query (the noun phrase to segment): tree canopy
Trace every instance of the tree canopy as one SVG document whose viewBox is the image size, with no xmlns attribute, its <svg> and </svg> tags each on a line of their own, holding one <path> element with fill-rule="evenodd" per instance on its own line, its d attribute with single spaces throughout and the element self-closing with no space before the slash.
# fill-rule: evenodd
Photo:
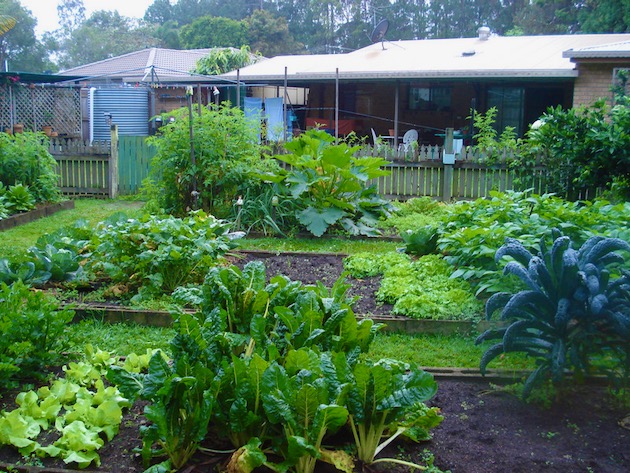
<svg viewBox="0 0 630 473">
<path fill-rule="evenodd" d="M 369 45 L 372 29 L 382 19 L 389 20 L 390 27 L 386 37 L 389 41 L 432 38 L 474 37 L 479 26 L 489 26 L 492 32 L 502 35 L 521 35 L 595 33 L 630 33 L 630 0 L 470 0 L 465 2 L 458 0 L 249 0 L 153 0 L 142 20 L 126 18 L 117 13 L 98 11 L 86 18 L 83 0 L 57 0 L 61 27 L 39 39 L 35 36 L 36 19 L 16 0 L 0 0 L 0 14 L 16 19 L 15 26 L 0 37 L 0 59 L 8 60 L 12 69 L 38 72 L 55 67 L 47 58 L 50 54 L 64 68 L 95 61 L 149 47 L 187 48 L 230 47 L 240 48 L 244 44 L 268 57 L 284 54 L 345 52 Z"/>
</svg>

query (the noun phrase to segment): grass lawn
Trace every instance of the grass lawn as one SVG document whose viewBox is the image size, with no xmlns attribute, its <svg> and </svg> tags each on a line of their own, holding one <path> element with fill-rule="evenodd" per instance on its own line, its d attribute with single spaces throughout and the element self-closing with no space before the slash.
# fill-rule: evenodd
<svg viewBox="0 0 630 473">
<path fill-rule="evenodd" d="M 138 215 L 143 203 L 139 202 L 119 200 L 81 199 L 75 201 L 75 208 L 61 211 L 50 216 L 4 231 L 0 233 L 0 258 L 6 258 L 13 262 L 22 260 L 28 249 L 35 244 L 38 238 L 42 235 L 53 232 L 58 229 L 72 224 L 81 218 L 94 225 L 117 212 L 124 212 L 130 216 Z"/>
</svg>

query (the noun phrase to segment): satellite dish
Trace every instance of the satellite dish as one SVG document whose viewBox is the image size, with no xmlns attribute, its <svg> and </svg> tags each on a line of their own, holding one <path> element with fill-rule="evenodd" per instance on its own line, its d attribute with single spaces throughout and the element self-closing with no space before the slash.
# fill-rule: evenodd
<svg viewBox="0 0 630 473">
<path fill-rule="evenodd" d="M 370 38 L 373 43 L 379 42 L 379 41 L 383 42 L 389 27 L 389 21 L 386 19 L 382 19 L 376 26 L 371 34 Z"/>
</svg>

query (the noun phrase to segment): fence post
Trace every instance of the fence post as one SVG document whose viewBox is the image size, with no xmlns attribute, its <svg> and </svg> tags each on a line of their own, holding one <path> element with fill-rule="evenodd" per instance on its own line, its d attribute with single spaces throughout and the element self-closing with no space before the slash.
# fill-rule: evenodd
<svg viewBox="0 0 630 473">
<path fill-rule="evenodd" d="M 453 193 L 452 187 L 454 170 L 453 171 L 455 156 L 454 149 L 453 136 L 454 128 L 446 128 L 445 132 L 445 140 L 443 152 L 443 176 L 442 195 L 442 199 L 445 203 L 451 201 Z"/>
<path fill-rule="evenodd" d="M 109 197 L 113 199 L 118 196 L 119 181 L 118 170 L 118 129 L 116 124 L 111 124 L 110 127 L 111 137 L 109 169 Z"/>
</svg>

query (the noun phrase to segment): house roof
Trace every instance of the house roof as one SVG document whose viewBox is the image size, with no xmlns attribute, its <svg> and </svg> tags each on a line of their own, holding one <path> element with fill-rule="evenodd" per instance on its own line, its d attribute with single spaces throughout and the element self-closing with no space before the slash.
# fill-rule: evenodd
<svg viewBox="0 0 630 473">
<path fill-rule="evenodd" d="M 63 75 L 81 76 L 85 78 L 100 78 L 119 79 L 125 82 L 168 82 L 189 80 L 194 77 L 207 77 L 190 73 L 198 60 L 206 56 L 211 52 L 213 48 L 186 50 L 180 50 L 157 48 L 149 48 L 66 70 L 59 73 Z"/>
<path fill-rule="evenodd" d="M 630 58 L 630 38 L 626 41 L 618 42 L 595 46 L 587 47 L 580 49 L 572 49 L 564 52 L 564 56 L 573 59 L 597 59 L 620 58 Z"/>
<path fill-rule="evenodd" d="M 241 69 L 238 78 L 244 82 L 281 82 L 285 76 L 285 67 L 287 80 L 293 82 L 339 79 L 346 80 L 397 79 L 436 79 L 440 78 L 459 79 L 489 78 L 572 78 L 577 76 L 574 63 L 562 53 L 569 50 L 579 50 L 630 41 L 630 34 L 600 34 L 594 35 L 518 36 L 503 37 L 492 35 L 489 39 L 471 38 L 421 40 L 376 43 L 347 54 L 295 56 L 278 56 Z M 231 80 L 236 79 L 236 70 L 218 77 Z"/>
</svg>

